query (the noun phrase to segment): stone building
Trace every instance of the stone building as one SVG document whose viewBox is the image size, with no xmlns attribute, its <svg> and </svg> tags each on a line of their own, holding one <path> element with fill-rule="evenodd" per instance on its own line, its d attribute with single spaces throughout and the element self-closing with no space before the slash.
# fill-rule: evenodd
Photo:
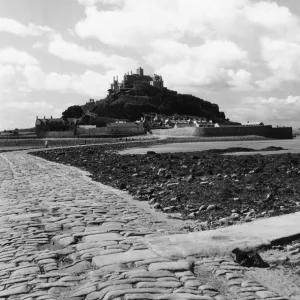
<svg viewBox="0 0 300 300">
<path fill-rule="evenodd" d="M 76 119 L 74 118 L 69 118 L 65 119 L 61 118 L 53 118 L 52 116 L 49 118 L 40 118 L 36 117 L 35 128 L 36 133 L 39 134 L 40 132 L 51 131 L 70 131 L 75 129 L 76 125 Z"/>
<path fill-rule="evenodd" d="M 155 74 L 153 76 L 147 75 L 144 74 L 144 71 L 141 67 L 137 69 L 135 74 L 132 73 L 124 74 L 123 80 L 120 83 L 117 76 L 113 78 L 113 82 L 111 85 L 111 92 L 118 92 L 122 89 L 127 89 L 134 88 L 138 90 L 139 90 L 141 86 L 150 85 L 155 87 L 159 89 L 163 89 L 164 86 L 162 76 Z"/>
</svg>

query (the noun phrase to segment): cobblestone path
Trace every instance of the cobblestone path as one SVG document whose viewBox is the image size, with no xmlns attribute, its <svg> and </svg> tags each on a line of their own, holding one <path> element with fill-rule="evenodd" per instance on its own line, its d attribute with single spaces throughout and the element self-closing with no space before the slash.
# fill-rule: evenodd
<svg viewBox="0 0 300 300">
<path fill-rule="evenodd" d="M 156 220 L 152 214 L 128 202 L 111 190 L 93 182 L 80 171 L 74 168 L 48 162 L 21 152 L 0 154 L 0 299 L 45 300 L 61 299 L 80 300 L 102 299 L 107 300 L 152 300 L 168 299 L 173 300 L 188 299 L 211 300 L 236 299 L 286 299 L 262 286 L 250 278 L 242 267 L 227 259 L 202 259 L 194 257 L 184 258 L 174 261 L 159 256 L 144 245 L 143 240 L 145 236 L 169 234 L 175 233 L 173 228 L 166 223 Z"/>
</svg>

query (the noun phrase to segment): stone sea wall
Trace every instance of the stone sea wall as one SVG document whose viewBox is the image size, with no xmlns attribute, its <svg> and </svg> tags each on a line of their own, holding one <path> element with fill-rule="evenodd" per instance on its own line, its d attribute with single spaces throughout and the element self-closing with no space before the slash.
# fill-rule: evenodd
<svg viewBox="0 0 300 300">
<path fill-rule="evenodd" d="M 106 127 L 97 127 L 95 128 L 77 128 L 77 135 L 80 136 L 94 136 L 103 135 L 107 135 L 107 132 Z"/>
<path fill-rule="evenodd" d="M 292 127 L 282 127 L 274 128 L 270 125 L 266 126 L 235 126 L 213 127 L 191 127 L 168 129 L 153 130 L 153 133 L 157 135 L 176 136 L 204 136 L 208 137 L 231 136 L 236 136 L 255 135 L 278 139 L 293 139 Z"/>
<path fill-rule="evenodd" d="M 41 138 L 70 138 L 74 137 L 74 132 L 73 130 L 71 131 L 41 131 L 38 133 L 38 137 Z"/>
</svg>

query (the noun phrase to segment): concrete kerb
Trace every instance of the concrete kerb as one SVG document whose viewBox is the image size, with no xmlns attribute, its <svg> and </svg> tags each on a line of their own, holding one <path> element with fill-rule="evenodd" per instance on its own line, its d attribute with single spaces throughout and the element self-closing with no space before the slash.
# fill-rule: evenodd
<svg viewBox="0 0 300 300">
<path fill-rule="evenodd" d="M 300 236 L 300 230 L 298 226 L 300 219 L 300 212 L 289 214 L 265 219 L 261 219 L 250 222 L 217 229 L 208 231 L 196 232 L 186 234 L 145 238 L 145 242 L 148 247 L 155 252 L 164 257 L 173 259 L 195 255 L 204 256 L 228 256 L 233 249 L 237 247 L 243 250 L 257 249 L 293 240 Z"/>
</svg>

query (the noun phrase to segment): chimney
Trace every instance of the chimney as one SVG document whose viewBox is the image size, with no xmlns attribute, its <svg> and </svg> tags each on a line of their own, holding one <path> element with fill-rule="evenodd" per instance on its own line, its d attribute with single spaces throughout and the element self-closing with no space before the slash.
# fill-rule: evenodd
<svg viewBox="0 0 300 300">
<path fill-rule="evenodd" d="M 38 119 L 38 116 L 36 116 L 36 119 Z"/>
<path fill-rule="evenodd" d="M 115 81 L 115 75 L 113 78 L 113 81 Z"/>
<path fill-rule="evenodd" d="M 117 82 L 118 80 L 118 74 L 117 76 Z"/>
<path fill-rule="evenodd" d="M 52 115 L 51 118 L 52 120 Z"/>
<path fill-rule="evenodd" d="M 45 115 L 44 118 L 45 120 Z"/>
<path fill-rule="evenodd" d="M 132 76 L 132 72 L 131 70 L 131 74 Z"/>
</svg>

